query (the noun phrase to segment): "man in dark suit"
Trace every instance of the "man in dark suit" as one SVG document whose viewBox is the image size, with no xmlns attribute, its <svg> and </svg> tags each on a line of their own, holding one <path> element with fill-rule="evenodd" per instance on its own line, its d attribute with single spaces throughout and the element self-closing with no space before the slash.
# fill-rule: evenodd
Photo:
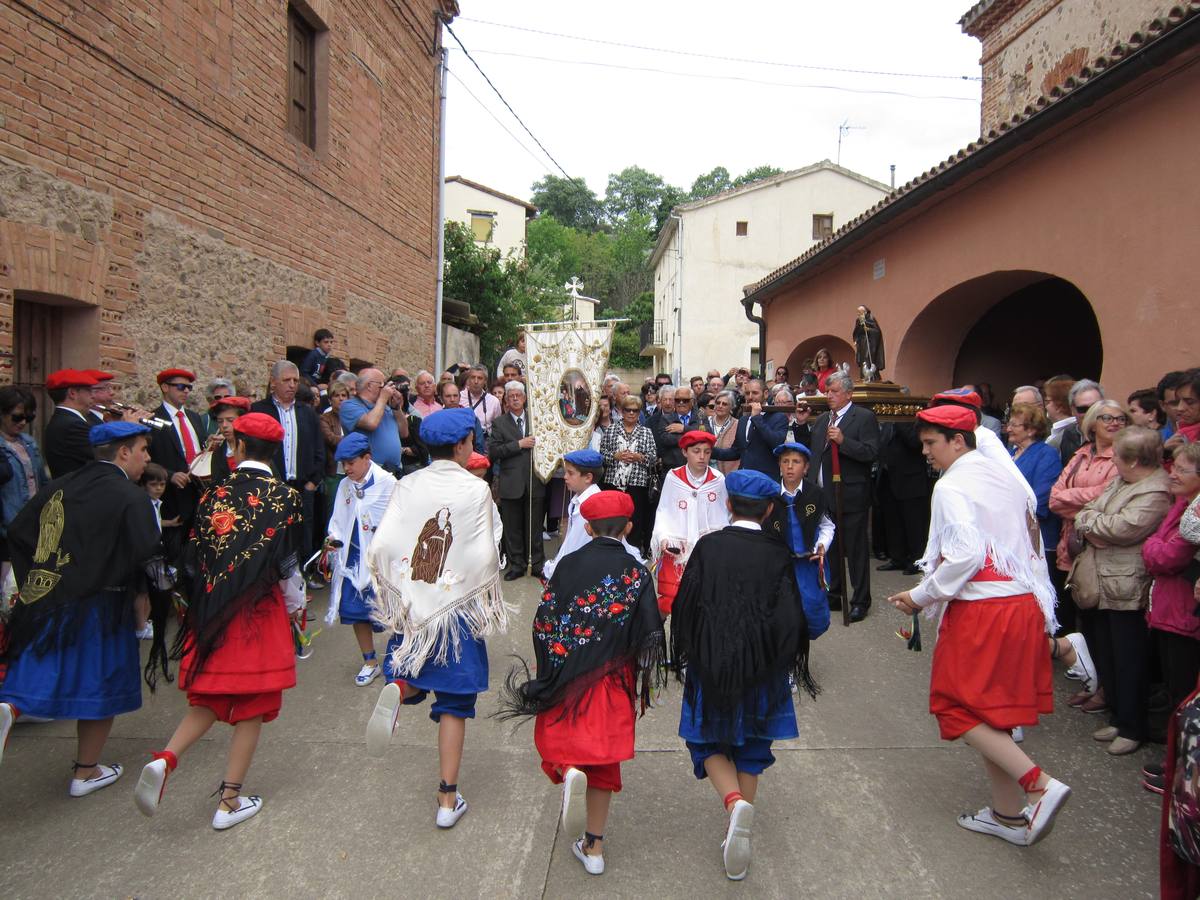
<svg viewBox="0 0 1200 900">
<path fill-rule="evenodd" d="M 665 411 L 651 420 L 655 423 L 652 429 L 664 473 L 685 464 L 685 456 L 678 446 L 680 437 L 687 431 L 701 430 L 701 418 L 694 409 L 694 394 L 689 387 L 678 387 L 673 390 L 674 406 L 673 411 Z M 660 406 L 662 401 L 660 393 Z"/>
<path fill-rule="evenodd" d="M 777 412 L 763 413 L 764 386 L 760 379 L 750 379 L 745 384 L 745 397 L 733 445 L 725 449 L 714 449 L 712 459 L 722 461 L 741 460 L 740 468 L 761 472 L 775 479 L 779 479 L 779 467 L 773 450 L 787 439 L 789 419 L 787 413 Z M 791 403 L 791 395 L 788 391 L 784 402 Z"/>
<path fill-rule="evenodd" d="M 535 575 L 541 573 L 545 562 L 541 524 L 543 520 L 545 485 L 532 471 L 532 450 L 537 440 L 531 433 L 531 422 L 526 406 L 525 386 L 513 380 L 506 385 L 504 411 L 494 419 L 488 443 L 488 455 L 496 466 L 505 553 L 509 564 L 504 579 L 510 581 L 522 577 L 529 563 Z"/>
<path fill-rule="evenodd" d="M 808 478 L 821 486 L 828 510 L 836 515 L 831 446 L 835 443 L 839 449 L 842 483 L 842 515 L 836 526 L 834 545 L 830 549 L 829 558 L 833 564 L 829 595 L 831 604 L 845 601 L 844 572 L 838 562 L 837 543 L 843 541 L 853 587 L 850 609 L 850 621 L 860 621 L 865 618 L 871 604 L 868 541 L 868 515 L 871 503 L 871 468 L 879 453 L 880 429 L 873 411 L 851 403 L 853 383 L 848 375 L 840 372 L 828 376 L 826 391 L 830 409 L 816 420 L 811 429 L 812 464 Z"/>
<path fill-rule="evenodd" d="M 884 423 L 881 427 L 881 436 L 878 492 L 882 511 L 886 547 L 889 561 L 878 567 L 880 571 L 902 570 L 906 576 L 920 573 L 915 563 L 922 556 L 928 533 L 930 506 L 930 481 L 919 438 L 914 423 Z"/>
<path fill-rule="evenodd" d="M 46 381 L 46 389 L 56 407 L 43 432 L 41 448 L 52 477 L 57 478 L 79 469 L 95 458 L 89 439 L 89 429 L 93 423 L 87 419 L 92 402 L 92 390 L 98 381 L 88 373 L 72 369 L 63 369 L 50 374 Z"/>
<path fill-rule="evenodd" d="M 179 517 L 183 527 L 177 531 L 184 536 L 188 533 L 200 493 L 199 487 L 189 474 L 189 467 L 197 455 L 204 450 L 206 435 L 201 417 L 186 407 L 194 387 L 195 375 L 186 369 L 170 368 L 157 373 L 156 379 L 162 394 L 162 402 L 153 412 L 154 417 L 171 422 L 173 427 L 157 429 L 150 436 L 150 452 L 152 460 L 167 469 L 169 482 L 162 509 L 164 518 Z M 179 548 L 168 548 L 169 552 Z"/>
<path fill-rule="evenodd" d="M 303 550 L 306 557 L 313 551 L 314 515 L 316 492 L 324 477 L 325 449 L 316 412 L 311 405 L 295 402 L 300 379 L 298 366 L 286 360 L 279 360 L 272 367 L 269 385 L 269 396 L 252 404 L 251 411 L 266 414 L 279 421 L 284 428 L 284 437 L 272 461 L 272 468 L 276 477 L 301 493 L 304 519 L 303 536 Z"/>
</svg>

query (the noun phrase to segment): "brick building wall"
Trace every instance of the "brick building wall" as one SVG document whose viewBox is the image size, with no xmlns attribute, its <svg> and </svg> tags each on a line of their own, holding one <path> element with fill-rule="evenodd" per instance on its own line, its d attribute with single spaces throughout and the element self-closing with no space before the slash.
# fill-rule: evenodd
<svg viewBox="0 0 1200 900">
<path fill-rule="evenodd" d="M 203 378 L 223 375 L 262 395 L 268 365 L 291 345 L 309 346 L 313 329 L 326 325 L 336 333 L 336 355 L 413 368 L 432 365 L 436 274 L 439 15 L 457 14 L 455 0 L 297 0 L 292 5 L 316 26 L 316 147 L 311 148 L 288 132 L 288 10 L 287 0 L 7 0 L 0 8 L 0 382 L 36 382 L 57 366 L 100 367 L 120 372 L 125 397 L 158 398 L 152 375 L 164 366 L 185 365 Z"/>
<path fill-rule="evenodd" d="M 1111 49 L 1154 18 L 1167 13 L 1174 4 L 1166 0 L 995 0 L 978 4 L 960 21 L 965 32 L 982 40 L 981 60 L 983 80 L 981 115 L 981 134 L 987 133 L 1080 70 L 1084 64 Z"/>
</svg>

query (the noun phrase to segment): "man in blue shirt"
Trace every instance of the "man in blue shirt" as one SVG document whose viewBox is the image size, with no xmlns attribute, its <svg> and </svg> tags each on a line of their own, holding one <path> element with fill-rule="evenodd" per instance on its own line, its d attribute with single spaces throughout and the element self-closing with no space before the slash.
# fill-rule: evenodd
<svg viewBox="0 0 1200 900">
<path fill-rule="evenodd" d="M 347 434 L 357 431 L 367 437 L 374 461 L 397 478 L 402 476 L 402 439 L 408 438 L 408 419 L 404 414 L 396 415 L 393 404 L 399 404 L 401 397 L 395 386 L 386 380 L 380 369 L 366 368 L 359 373 L 356 384 L 357 395 L 343 402 L 339 412 L 342 429 Z"/>
</svg>

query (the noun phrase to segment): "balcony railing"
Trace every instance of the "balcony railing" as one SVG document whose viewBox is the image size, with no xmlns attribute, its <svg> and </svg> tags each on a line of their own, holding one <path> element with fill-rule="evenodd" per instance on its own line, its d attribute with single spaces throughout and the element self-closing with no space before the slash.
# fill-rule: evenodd
<svg viewBox="0 0 1200 900">
<path fill-rule="evenodd" d="M 665 349 L 665 333 L 664 320 L 656 319 L 640 325 L 640 342 L 641 346 L 640 355 L 647 356 L 651 355 L 655 349 Z"/>
</svg>

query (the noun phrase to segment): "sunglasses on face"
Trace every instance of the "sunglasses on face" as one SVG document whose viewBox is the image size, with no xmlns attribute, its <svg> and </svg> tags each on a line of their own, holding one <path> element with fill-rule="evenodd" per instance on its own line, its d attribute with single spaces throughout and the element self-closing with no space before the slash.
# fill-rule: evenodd
<svg viewBox="0 0 1200 900">
<path fill-rule="evenodd" d="M 171 388 L 187 392 L 191 392 L 194 386 L 189 383 L 167 383 L 167 386 Z"/>
<path fill-rule="evenodd" d="M 676 398 L 675 401 L 676 405 L 684 404 L 685 405 L 689 405 L 693 402 L 692 398 Z"/>
<path fill-rule="evenodd" d="M 1085 415 L 1088 411 L 1090 407 L 1086 406 L 1075 406 L 1074 409 L 1077 414 Z"/>
<path fill-rule="evenodd" d="M 636 407 L 623 407 L 623 412 L 630 413 L 630 412 L 634 413 L 638 413 L 640 410 Z"/>
<path fill-rule="evenodd" d="M 25 414 L 11 414 L 10 412 L 9 417 L 13 423 L 26 423 L 33 422 L 36 417 L 35 415 Z"/>
</svg>

